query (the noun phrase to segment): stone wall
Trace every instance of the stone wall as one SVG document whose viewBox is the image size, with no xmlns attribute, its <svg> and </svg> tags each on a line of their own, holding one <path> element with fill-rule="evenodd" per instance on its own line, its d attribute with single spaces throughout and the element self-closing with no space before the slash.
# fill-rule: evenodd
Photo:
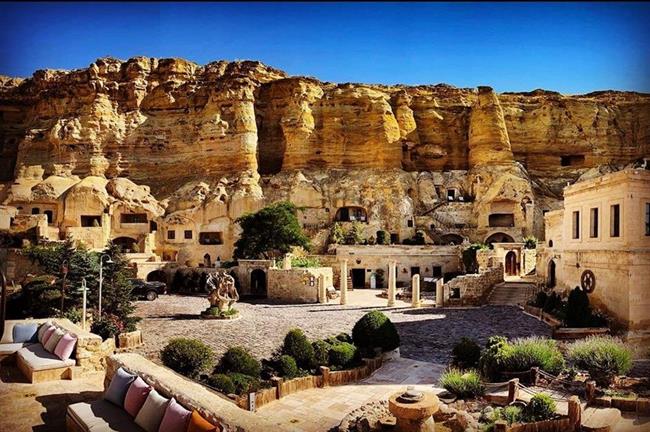
<svg viewBox="0 0 650 432">
<path fill-rule="evenodd" d="M 318 285 L 319 277 L 323 275 L 325 287 L 333 286 L 333 275 L 332 268 L 326 267 L 319 267 L 317 268 L 296 268 L 288 269 L 268 268 L 268 298 L 284 302 L 297 303 L 314 303 L 318 302 Z"/>
<path fill-rule="evenodd" d="M 503 266 L 499 265 L 479 274 L 469 274 L 456 277 L 444 285 L 444 292 L 445 304 L 456 305 L 478 305 L 482 304 L 493 286 L 503 281 Z M 454 289 L 460 289 L 460 299 L 451 299 L 450 296 Z"/>
</svg>

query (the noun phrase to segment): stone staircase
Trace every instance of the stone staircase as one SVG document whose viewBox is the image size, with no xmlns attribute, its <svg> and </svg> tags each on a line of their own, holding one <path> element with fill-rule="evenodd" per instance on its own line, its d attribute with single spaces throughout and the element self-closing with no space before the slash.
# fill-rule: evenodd
<svg viewBox="0 0 650 432">
<path fill-rule="evenodd" d="M 523 305 L 532 297 L 535 291 L 535 285 L 528 282 L 519 282 L 505 281 L 494 286 L 492 291 L 488 297 L 487 303 L 491 305 Z"/>
</svg>

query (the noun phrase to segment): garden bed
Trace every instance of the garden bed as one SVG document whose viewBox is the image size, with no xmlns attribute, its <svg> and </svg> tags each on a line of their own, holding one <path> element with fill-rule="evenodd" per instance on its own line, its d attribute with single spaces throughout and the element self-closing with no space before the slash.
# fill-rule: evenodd
<svg viewBox="0 0 650 432">
<path fill-rule="evenodd" d="M 610 330 L 608 327 L 586 327 L 582 328 L 574 327 L 562 327 L 562 321 L 550 313 L 544 312 L 541 308 L 529 305 L 524 305 L 523 308 L 526 313 L 550 325 L 553 329 L 553 338 L 559 340 L 571 340 L 582 339 L 591 336 L 598 336 L 608 334 Z"/>
</svg>

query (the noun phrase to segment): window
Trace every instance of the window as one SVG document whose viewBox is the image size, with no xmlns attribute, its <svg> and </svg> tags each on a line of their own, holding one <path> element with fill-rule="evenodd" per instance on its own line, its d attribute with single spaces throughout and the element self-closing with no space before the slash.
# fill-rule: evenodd
<svg viewBox="0 0 650 432">
<path fill-rule="evenodd" d="M 205 245 L 217 245 L 223 243 L 222 236 L 222 232 L 201 232 L 199 235 L 199 243 Z"/>
<path fill-rule="evenodd" d="M 455 199 L 456 195 L 456 190 L 454 189 L 448 189 L 447 192 L 447 197 L 449 201 L 453 201 Z"/>
<path fill-rule="evenodd" d="M 184 238 L 187 239 L 192 239 L 192 230 L 185 230 L 184 233 Z"/>
<path fill-rule="evenodd" d="M 391 244 L 395 244 L 399 243 L 399 235 L 396 233 L 392 233 L 391 232 L 390 237 Z"/>
<path fill-rule="evenodd" d="M 44 211 L 44 215 L 45 214 L 47 218 L 48 224 L 52 224 L 53 222 L 53 211 L 51 210 L 48 210 Z"/>
<path fill-rule="evenodd" d="M 175 238 L 175 230 L 168 230 L 167 233 L 167 239 L 170 240 L 174 240 Z"/>
<path fill-rule="evenodd" d="M 553 247 L 553 241 L 551 240 L 548 241 L 548 246 L 551 247 Z"/>
<path fill-rule="evenodd" d="M 31 210 L 31 214 L 33 215 L 37 215 L 40 214 L 40 209 L 38 208 L 32 208 Z"/>
<path fill-rule="evenodd" d="M 413 227 L 413 220 L 411 219 L 410 218 L 407 222 L 407 226 L 409 227 Z"/>
<path fill-rule="evenodd" d="M 650 203 L 646 203 L 645 206 L 645 234 L 646 236 L 650 236 Z"/>
<path fill-rule="evenodd" d="M 81 226 L 84 227 L 100 227 L 101 225 L 101 216 L 89 215 L 85 215 L 87 216 L 81 216 L 80 218 Z"/>
<path fill-rule="evenodd" d="M 489 215 L 489 227 L 514 227 L 514 214 L 510 213 L 508 214 L 493 214 Z"/>
<path fill-rule="evenodd" d="M 593 238 L 597 238 L 599 235 L 599 209 L 597 208 L 591 208 L 590 213 L 590 237 Z"/>
<path fill-rule="evenodd" d="M 146 214 L 133 214 L 123 213 L 125 214 L 121 214 L 121 220 L 120 218 L 121 223 L 136 224 L 145 224 L 148 222 Z"/>
<path fill-rule="evenodd" d="M 578 211 L 574 211 L 572 215 L 573 220 L 572 223 L 572 238 L 575 239 L 579 239 L 580 237 L 580 212 Z"/>
<path fill-rule="evenodd" d="M 620 237 L 620 204 L 614 204 L 616 205 L 611 205 L 610 210 L 610 237 Z"/>
</svg>

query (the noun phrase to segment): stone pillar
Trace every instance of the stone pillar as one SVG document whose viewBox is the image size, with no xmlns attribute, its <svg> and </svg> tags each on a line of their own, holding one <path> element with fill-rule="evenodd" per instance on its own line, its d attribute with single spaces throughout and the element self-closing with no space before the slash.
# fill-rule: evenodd
<svg viewBox="0 0 650 432">
<path fill-rule="evenodd" d="M 515 378 L 508 381 L 508 404 L 512 403 L 513 402 L 518 398 L 519 384 L 519 378 Z"/>
<path fill-rule="evenodd" d="M 441 276 L 436 282 L 436 307 L 444 307 L 444 280 Z"/>
<path fill-rule="evenodd" d="M 581 428 L 581 405 L 578 396 L 573 395 L 568 400 L 568 413 L 571 431 L 579 431 Z"/>
<path fill-rule="evenodd" d="M 318 278 L 317 281 L 318 291 L 318 295 L 319 303 L 326 303 L 328 302 L 326 289 L 325 284 L 325 276 L 321 274 Z"/>
<path fill-rule="evenodd" d="M 348 260 L 344 259 L 340 261 L 340 305 L 347 305 L 347 288 L 348 276 L 347 261 Z"/>
<path fill-rule="evenodd" d="M 417 308 L 421 307 L 420 294 L 420 276 L 421 275 L 417 274 L 412 276 L 412 306 L 413 308 Z"/>
<path fill-rule="evenodd" d="M 292 255 L 288 253 L 284 256 L 283 263 L 283 269 L 285 270 L 289 270 L 292 268 L 291 259 Z"/>
<path fill-rule="evenodd" d="M 396 290 L 396 271 L 397 271 L 396 267 L 397 263 L 394 261 L 390 261 L 389 265 L 388 294 L 388 298 L 387 307 L 391 307 L 395 306 Z"/>
<path fill-rule="evenodd" d="M 320 368 L 322 379 L 322 387 L 328 387 L 329 385 L 330 368 L 325 366 L 320 366 Z"/>
</svg>

